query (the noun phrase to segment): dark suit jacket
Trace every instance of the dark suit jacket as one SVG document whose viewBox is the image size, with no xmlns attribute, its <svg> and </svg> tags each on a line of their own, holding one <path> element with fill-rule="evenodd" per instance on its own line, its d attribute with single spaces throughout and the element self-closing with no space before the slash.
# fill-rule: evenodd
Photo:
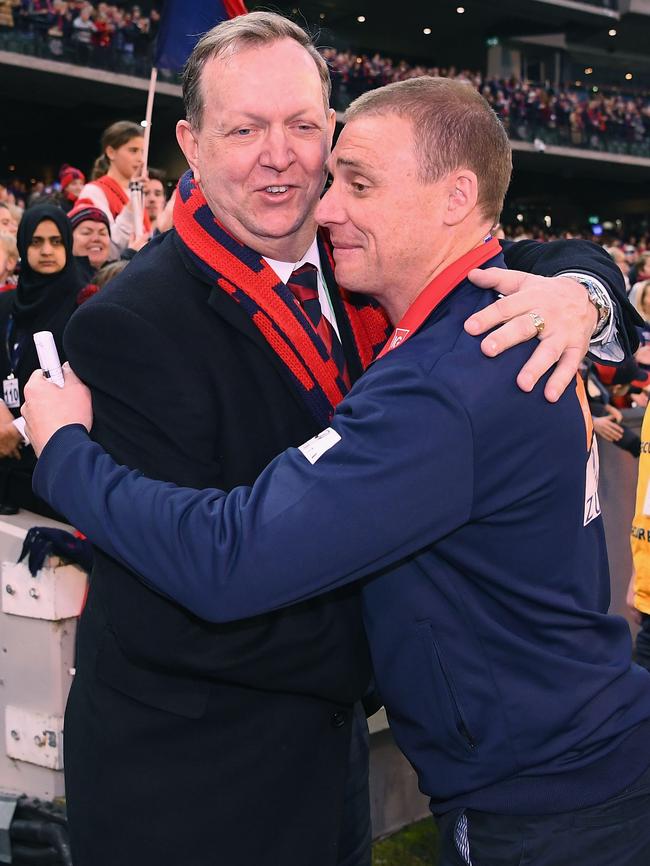
<svg viewBox="0 0 650 866">
<path fill-rule="evenodd" d="M 99 702 L 107 725 L 131 726 L 133 745 L 119 762 L 111 750 L 87 759 L 87 788 L 74 768 L 70 799 L 73 839 L 95 833 L 97 847 L 106 845 L 91 816 L 79 812 L 79 801 L 87 798 L 99 810 L 102 796 L 92 779 L 107 772 L 123 778 L 125 813 L 141 811 L 131 774 L 138 759 L 138 732 L 150 707 L 187 718 L 186 726 L 161 748 L 159 775 L 151 784 L 167 791 L 178 791 L 185 780 L 173 778 L 173 755 L 204 740 L 203 758 L 191 769 L 201 790 L 209 778 L 213 799 L 197 806 L 196 827 L 177 828 L 173 798 L 167 811 L 159 801 L 154 826 L 175 826 L 180 846 L 190 834 L 196 847 L 195 859 L 184 849 L 173 862 L 208 863 L 208 846 L 216 846 L 224 866 L 259 864 L 333 866 L 347 762 L 351 705 L 369 686 L 370 667 L 356 588 L 272 614 L 222 628 L 207 624 L 141 584 L 132 574 L 97 550 L 88 606 L 80 622 L 78 674 L 68 710 L 67 731 L 87 730 L 88 704 L 77 697 L 81 686 Z M 109 288 L 87 302 L 72 319 L 64 339 L 72 367 L 92 387 L 95 415 L 94 437 L 119 461 L 138 468 L 152 477 L 197 487 L 246 485 L 285 446 L 302 444 L 319 430 L 293 389 L 283 366 L 241 308 L 196 269 L 174 231 L 151 243 Z M 171 855 L 168 844 L 164 851 L 140 851 L 133 862 L 141 866 Z M 111 701 L 105 685 L 134 700 L 127 719 L 122 701 Z M 82 744 L 67 735 L 66 764 L 73 762 Z M 86 838 L 76 847 L 88 852 L 82 860 L 102 862 Z M 200 853 L 201 822 L 210 830 Z M 260 790 L 260 778 L 269 779 L 269 788 Z M 125 863 L 118 847 L 112 855 Z M 352 356 L 353 373 L 361 370 Z"/>
<path fill-rule="evenodd" d="M 128 816 L 142 822 L 142 803 L 133 769 L 141 760 L 139 733 L 154 723 L 149 712 L 156 709 L 187 720 L 160 742 L 159 767 L 151 786 L 161 793 L 149 811 L 152 827 L 177 829 L 171 792 L 191 783 L 174 757 L 180 752 L 194 755 L 196 788 L 211 794 L 196 806 L 195 821 L 183 830 L 192 838 L 192 851 L 173 852 L 174 834 L 161 833 L 162 847 L 143 846 L 132 861 L 139 866 L 180 857 L 184 865 L 209 863 L 213 844 L 224 866 L 331 866 L 334 862 L 346 765 L 350 706 L 368 686 L 369 666 L 355 587 L 254 620 L 219 627 L 206 624 L 141 584 L 135 576 L 98 551 L 88 606 L 81 621 L 78 673 L 66 720 L 67 741 L 66 765 L 73 763 L 74 790 L 68 792 L 80 866 L 125 862 L 123 845 L 138 849 L 138 835 Z M 94 437 L 119 461 L 153 477 L 192 487 L 228 488 L 252 482 L 263 467 L 285 447 L 300 444 L 319 431 L 293 389 L 284 366 L 239 306 L 205 279 L 173 231 L 152 242 L 110 287 L 86 303 L 71 321 L 64 343 L 73 368 L 92 387 L 95 413 Z M 542 274 L 578 267 L 608 276 L 590 248 L 567 258 L 563 246 L 518 244 L 507 251 L 511 267 L 536 264 Z M 117 848 L 94 818 L 105 803 L 93 779 L 109 775 L 115 791 L 122 780 L 125 818 Z M 116 725 L 125 733 L 119 748 L 89 731 L 100 713 L 109 732 Z M 341 329 L 353 380 L 361 373 L 347 328 Z M 84 767 L 78 767 L 79 739 L 94 736 L 98 747 L 86 750 Z M 248 797 L 265 808 L 245 808 Z M 202 833 L 206 821 L 214 835 Z"/>
</svg>

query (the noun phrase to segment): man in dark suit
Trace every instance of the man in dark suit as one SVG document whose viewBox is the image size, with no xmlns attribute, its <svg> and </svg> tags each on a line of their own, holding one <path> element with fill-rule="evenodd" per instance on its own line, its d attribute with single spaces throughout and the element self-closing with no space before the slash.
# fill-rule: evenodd
<svg viewBox="0 0 650 866">
<path fill-rule="evenodd" d="M 96 439 L 119 461 L 154 477 L 197 488 L 250 484 L 268 461 L 288 446 L 300 444 L 321 430 L 337 402 L 371 359 L 386 332 L 379 308 L 336 288 L 325 237 L 317 241 L 313 212 L 321 191 L 335 119 L 327 107 L 328 70 L 303 32 L 277 15 L 256 13 L 219 26 L 199 42 L 188 65 L 184 87 L 188 120 L 179 122 L 178 139 L 193 172 L 180 183 L 174 230 L 150 243 L 109 289 L 85 304 L 71 322 L 64 343 L 73 368 L 93 390 Z M 98 550 L 88 602 L 80 623 L 78 667 L 66 714 L 66 785 L 75 866 L 143 866 L 178 863 L 188 866 L 358 866 L 369 861 L 363 737 L 358 738 L 354 772 L 347 769 L 355 706 L 369 689 L 370 669 L 356 589 L 348 589 L 272 614 L 228 626 L 209 625 L 142 585 L 133 574 Z M 607 267 L 590 248 L 519 245 L 508 251 L 508 263 L 550 275 L 576 268 L 609 279 Z M 564 305 L 536 290 L 529 301 L 508 299 L 500 311 L 509 317 L 519 310 L 519 340 L 531 337 L 530 309 L 541 310 L 551 333 Z M 591 331 L 597 318 L 582 287 L 562 278 L 555 286 L 563 299 L 573 292 L 581 304 L 578 331 Z M 345 788 L 358 790 L 342 835 Z M 514 337 L 493 335 L 499 349 Z"/>
</svg>

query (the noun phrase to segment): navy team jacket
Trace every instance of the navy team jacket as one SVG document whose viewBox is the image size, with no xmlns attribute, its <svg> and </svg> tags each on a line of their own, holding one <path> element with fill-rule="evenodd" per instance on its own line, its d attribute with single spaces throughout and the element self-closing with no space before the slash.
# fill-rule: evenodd
<svg viewBox="0 0 650 866">
<path fill-rule="evenodd" d="M 440 304 L 416 335 L 373 365 L 338 408 L 331 429 L 304 450 L 290 449 L 269 465 L 252 488 L 194 491 L 155 481 L 118 465 L 75 424 L 62 429 L 48 442 L 34 476 L 34 490 L 107 552 L 141 575 L 146 582 L 207 620 L 230 621 L 289 604 L 363 577 L 364 616 L 377 679 L 398 743 L 415 767 L 435 813 L 459 806 L 519 814 L 556 812 L 600 803 L 635 780 L 649 765 L 650 675 L 630 663 L 630 635 L 624 619 L 608 615 L 609 581 L 603 526 L 593 488 L 594 462 L 587 422 L 575 388 L 570 387 L 556 405 L 544 400 L 542 383 L 529 395 L 517 389 L 516 374 L 533 349 L 532 342 L 489 360 L 463 328 L 464 319 L 494 298 L 465 281 Z"/>
</svg>

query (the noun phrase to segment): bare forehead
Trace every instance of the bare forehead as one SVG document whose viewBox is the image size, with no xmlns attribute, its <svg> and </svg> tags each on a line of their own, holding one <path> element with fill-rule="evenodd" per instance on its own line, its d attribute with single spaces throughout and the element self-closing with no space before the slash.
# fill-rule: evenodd
<svg viewBox="0 0 650 866">
<path fill-rule="evenodd" d="M 108 229 L 104 222 L 98 221 L 88 220 L 84 220 L 77 228 L 79 231 L 84 229 L 92 231 L 102 230 L 102 229 L 108 232 Z"/>
<path fill-rule="evenodd" d="M 32 236 L 32 240 L 36 238 L 41 239 L 56 237 L 61 237 L 61 232 L 55 223 L 51 220 L 42 220 L 36 227 Z"/>
<path fill-rule="evenodd" d="M 334 167 L 347 165 L 385 170 L 397 164 L 401 165 L 412 162 L 414 158 L 412 126 L 408 121 L 395 115 L 364 115 L 348 122 L 342 131 L 329 163 Z"/>
<path fill-rule="evenodd" d="M 232 101 L 228 99 L 236 94 L 237 105 L 247 107 L 252 104 L 262 109 L 269 95 L 276 101 L 284 97 L 302 95 L 305 100 L 318 99 L 322 105 L 322 86 L 319 71 L 314 60 L 305 48 L 292 39 L 283 39 L 272 42 L 256 45 L 235 45 L 216 57 L 211 58 L 205 65 L 201 77 L 202 92 L 207 102 L 215 99 L 220 103 Z"/>
</svg>

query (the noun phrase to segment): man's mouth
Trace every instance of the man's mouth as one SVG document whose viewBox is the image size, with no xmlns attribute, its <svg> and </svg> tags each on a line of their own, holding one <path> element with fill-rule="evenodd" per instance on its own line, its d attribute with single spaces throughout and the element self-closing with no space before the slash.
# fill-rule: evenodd
<svg viewBox="0 0 650 866">
<path fill-rule="evenodd" d="M 276 186 L 267 186 L 264 190 L 265 192 L 273 194 L 279 194 L 284 193 L 288 191 L 289 187 L 285 185 L 280 185 Z"/>
<path fill-rule="evenodd" d="M 335 240 L 331 239 L 333 250 L 334 252 L 339 251 L 347 251 L 359 249 L 359 244 L 355 244 L 351 242 L 333 241 Z"/>
</svg>

